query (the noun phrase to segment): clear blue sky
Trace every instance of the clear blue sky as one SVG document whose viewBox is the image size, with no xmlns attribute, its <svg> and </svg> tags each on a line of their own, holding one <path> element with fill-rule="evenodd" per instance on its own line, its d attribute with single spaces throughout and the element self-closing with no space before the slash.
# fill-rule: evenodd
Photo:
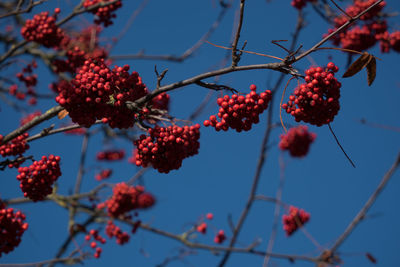
<svg viewBox="0 0 400 267">
<path fill-rule="evenodd" d="M 377 77 L 373 85 L 368 88 L 365 71 L 350 78 L 341 80 L 341 108 L 332 125 L 342 144 L 357 166 L 352 168 L 335 142 L 327 127 L 308 126 L 318 136 L 305 159 L 293 159 L 278 150 L 279 135 L 284 131 L 279 126 L 272 131 L 266 160 L 257 194 L 275 196 L 280 176 L 279 157 L 283 157 L 285 182 L 282 200 L 311 212 L 311 219 L 305 228 L 320 245 L 319 249 L 300 230 L 288 239 L 280 224 L 273 252 L 317 256 L 322 248 L 328 248 L 344 230 L 368 198 L 394 160 L 400 148 L 399 130 L 390 130 L 361 124 L 360 119 L 365 118 L 368 122 L 400 128 L 398 98 L 400 98 L 399 53 L 381 54 L 378 47 L 369 51 L 383 60 L 377 62 Z M 155 227 L 177 234 L 186 230 L 202 216 L 209 212 L 214 214 L 207 236 L 199 236 L 196 241 L 212 245 L 214 233 L 223 228 L 229 238 L 231 234 L 227 220 L 229 214 L 236 223 L 248 197 L 259 154 L 260 146 L 266 125 L 266 112 L 249 133 L 216 132 L 211 128 L 201 127 L 200 154 L 184 160 L 182 168 L 165 175 L 152 170 L 143 176 L 144 186 L 157 197 L 157 204 L 151 209 L 140 213 L 140 218 Z M 194 44 L 208 29 L 219 13 L 218 1 L 168 1 L 150 0 L 124 36 L 112 51 L 112 55 L 134 54 L 142 50 L 148 54 L 170 54 L 179 55 Z M 363 221 L 339 250 L 345 266 L 373 266 L 364 256 L 367 251 L 376 257 L 380 266 L 396 266 L 400 235 L 398 204 L 400 192 L 400 175 L 398 171 Z M 67 236 L 68 212 L 52 203 L 36 203 L 16 206 L 26 214 L 29 227 L 16 251 L 0 258 L 0 263 L 27 263 L 51 259 Z M 296 23 L 297 13 L 288 1 L 247 1 L 240 44 L 247 39 L 247 50 L 284 57 L 286 52 L 271 44 L 271 40 L 290 40 Z M 139 230 L 125 246 L 118 246 L 113 239 L 108 241 L 99 260 L 91 259 L 85 261 L 85 266 L 156 266 L 166 258 L 176 256 L 183 245 L 167 238 Z M 156 83 L 154 64 L 160 71 L 169 68 L 163 84 L 168 84 L 217 68 L 226 54 L 225 50 L 205 44 L 182 64 L 164 61 L 120 60 L 114 63 L 120 65 L 128 64 L 139 73 L 148 87 L 154 90 Z M 59 179 L 59 192 L 66 195 L 73 190 L 83 137 L 59 134 L 32 142 L 28 154 L 37 157 L 51 153 L 62 157 L 62 175 Z M 238 246 L 245 247 L 256 240 L 261 242 L 257 249 L 264 251 L 271 233 L 274 205 L 266 202 L 255 202 L 237 242 Z M 87 191 L 99 183 L 93 179 L 100 165 L 95 159 L 96 153 L 105 148 L 124 148 L 129 157 L 133 146 L 122 138 L 106 144 L 99 133 L 89 140 L 86 170 L 81 190 Z M 255 70 L 225 75 L 218 81 L 247 93 L 250 84 L 256 84 L 260 90 L 270 89 L 280 74 L 265 70 Z M 171 92 L 171 114 L 178 118 L 186 119 L 209 92 L 204 88 L 193 85 Z M 298 43 L 306 49 L 317 43 L 330 26 L 308 6 L 305 10 L 306 28 L 301 32 Z M 338 78 L 344 73 L 347 57 L 341 51 L 320 51 L 294 64 L 301 72 L 314 63 L 325 66 L 332 59 L 339 68 Z M 120 31 L 141 1 L 123 1 L 123 8 L 117 11 L 115 25 L 108 28 L 102 33 L 102 41 L 107 42 Z M 208 41 L 228 47 L 239 0 L 234 5 Z M 13 169 L 0 172 L 0 196 L 6 199 L 22 196 L 16 177 L 17 170 Z M 171 262 L 170 266 L 216 266 L 221 257 L 206 251 L 198 251 L 182 261 Z M 21 116 L 2 101 L 0 105 L 1 134 L 5 134 L 18 127 Z M 140 169 L 125 162 L 104 164 L 114 170 L 110 183 L 126 181 Z M 262 266 L 263 258 L 255 255 L 234 254 L 226 266 Z M 61 18 L 70 12 L 73 1 L 50 1 L 23 17 L 29 18 L 36 12 L 62 7 Z M 38 92 L 49 93 L 48 84 L 56 79 L 40 66 Z M 210 102 L 195 123 L 200 123 L 210 115 L 217 112 L 216 98 L 218 94 L 214 93 Z M 274 61 L 264 57 L 244 54 L 239 65 L 258 64 Z M 54 119 L 30 131 L 33 135 L 53 123 L 57 125 L 68 122 L 67 118 L 62 121 Z M 53 100 L 46 100 L 30 110 L 46 110 L 57 103 Z M 386 10 L 392 13 L 400 10 L 400 1 L 388 0 Z M 84 25 L 92 21 L 92 15 L 71 21 L 70 26 Z M 398 17 L 388 18 L 391 31 L 400 29 Z M 83 235 L 79 235 L 70 247 L 70 251 L 83 243 Z M 3 72 L 11 77 L 21 66 L 17 64 Z M 288 261 L 272 259 L 272 266 L 288 266 Z M 285 124 L 295 125 L 294 119 L 284 114 Z M 277 103 L 274 112 L 274 122 L 279 122 Z M 298 261 L 296 266 L 312 266 L 312 263 Z M 296 85 L 293 81 L 287 90 L 287 96 Z M 278 101 L 284 86 L 278 90 Z M 83 221 L 86 217 L 82 215 L 76 221 Z M 0 28 L 4 29 L 6 22 L 1 23 Z M 131 230 L 127 227 L 121 226 L 126 232 Z M 88 246 L 83 251 L 92 251 Z"/>
</svg>

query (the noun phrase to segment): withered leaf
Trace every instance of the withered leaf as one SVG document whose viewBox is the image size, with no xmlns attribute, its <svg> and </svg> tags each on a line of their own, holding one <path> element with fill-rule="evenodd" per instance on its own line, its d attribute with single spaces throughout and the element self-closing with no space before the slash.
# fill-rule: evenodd
<svg viewBox="0 0 400 267">
<path fill-rule="evenodd" d="M 65 110 L 61 110 L 58 114 L 58 117 L 60 120 L 64 118 L 69 114 L 67 110 L 63 109 Z"/>
<path fill-rule="evenodd" d="M 351 65 L 342 76 L 343 78 L 350 77 L 351 77 L 360 71 L 365 67 L 368 65 L 368 64 L 374 57 L 370 54 L 366 52 L 364 52 L 358 59 L 351 64 Z"/>
<path fill-rule="evenodd" d="M 368 85 L 371 86 L 371 85 L 375 79 L 376 75 L 376 60 L 374 56 L 367 65 L 366 67 L 367 71 L 367 75 Z"/>
</svg>

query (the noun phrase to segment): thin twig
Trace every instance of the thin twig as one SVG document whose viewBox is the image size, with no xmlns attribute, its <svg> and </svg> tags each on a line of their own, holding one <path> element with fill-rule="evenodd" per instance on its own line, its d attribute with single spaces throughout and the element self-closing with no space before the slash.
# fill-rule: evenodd
<svg viewBox="0 0 400 267">
<path fill-rule="evenodd" d="M 4 144 L 18 136 L 24 133 L 30 129 L 44 121 L 48 120 L 52 118 L 57 115 L 60 111 L 64 109 L 63 107 L 59 106 L 54 106 L 45 112 L 44 114 L 37 116 L 27 123 L 18 128 L 5 136 L 0 144 Z"/>
<path fill-rule="evenodd" d="M 336 7 L 337 8 L 346 16 L 350 19 L 352 19 L 352 17 L 338 5 L 334 0 L 330 0 Z"/>
<path fill-rule="evenodd" d="M 84 172 L 84 166 L 86 158 L 87 152 L 88 143 L 89 137 L 90 136 L 89 133 L 85 133 L 84 137 L 82 141 L 80 157 L 80 162 L 78 172 L 74 189 L 74 194 L 78 194 L 80 191 L 82 180 Z"/>
<path fill-rule="evenodd" d="M 333 136 L 336 142 L 346 157 L 354 168 L 356 168 L 355 164 L 353 162 L 346 152 L 345 151 L 341 144 L 340 143 L 333 130 L 331 127 L 330 123 L 328 123 L 328 125 L 329 129 Z"/>
<path fill-rule="evenodd" d="M 47 1 L 48 0 L 39 0 L 35 2 L 34 2 L 31 0 L 30 0 L 28 5 L 25 9 L 21 10 L 21 6 L 24 1 L 19 1 L 16 7 L 13 11 L 6 14 L 4 14 L 0 15 L 0 19 L 4 19 L 3 18 L 16 15 L 29 12 L 31 11 L 33 7 Z"/>
<path fill-rule="evenodd" d="M 284 159 L 283 161 L 282 152 L 279 158 L 280 173 L 280 177 L 279 182 L 277 193 L 276 191 L 276 199 L 274 211 L 274 216 L 270 239 L 269 239 L 266 251 L 266 255 L 264 259 L 263 267 L 267 267 L 270 259 L 270 254 L 274 245 L 278 230 L 280 210 L 280 203 L 282 199 L 282 195 L 285 178 L 284 172 L 285 168 Z"/>
<path fill-rule="evenodd" d="M 142 51 L 136 54 L 130 55 L 111 55 L 109 58 L 113 60 L 137 59 L 148 60 L 159 60 L 177 62 L 182 62 L 188 58 L 196 51 L 197 51 L 219 26 L 222 20 L 231 6 L 232 0 L 230 0 L 228 5 L 223 5 L 221 10 L 217 18 L 206 33 L 202 36 L 200 38 L 196 43 L 185 51 L 179 56 L 171 55 L 147 55 Z"/>
<path fill-rule="evenodd" d="M 368 211 L 374 203 L 379 195 L 382 191 L 400 164 L 400 152 L 396 158 L 394 162 L 390 168 L 385 174 L 375 190 L 367 201 L 345 230 L 338 238 L 334 243 L 330 250 L 333 254 L 339 247 L 348 237 L 352 232 L 357 225 L 364 219 Z"/>
<path fill-rule="evenodd" d="M 236 67 L 240 59 L 240 55 L 237 52 L 237 47 L 240 36 L 242 26 L 243 22 L 244 9 L 245 5 L 245 0 L 240 0 L 240 1 L 239 20 L 235 36 L 232 46 L 232 61 L 231 65 Z"/>
</svg>

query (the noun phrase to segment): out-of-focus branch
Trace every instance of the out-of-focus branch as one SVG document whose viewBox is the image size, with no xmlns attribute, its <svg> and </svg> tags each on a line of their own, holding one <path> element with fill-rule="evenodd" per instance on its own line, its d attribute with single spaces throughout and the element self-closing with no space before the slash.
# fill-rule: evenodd
<svg viewBox="0 0 400 267">
<path fill-rule="evenodd" d="M 24 133 L 30 129 L 44 121 L 48 120 L 57 115 L 63 108 L 60 106 L 54 106 L 45 112 L 44 114 L 37 116 L 27 123 L 18 128 L 5 136 L 1 144 L 7 143 L 7 142 Z"/>
<path fill-rule="evenodd" d="M 341 236 L 340 235 L 334 244 L 329 251 L 334 254 L 339 247 L 347 238 L 351 234 L 354 229 L 365 217 L 368 211 L 374 203 L 379 195 L 386 185 L 400 164 L 400 152 L 391 167 L 385 174 L 375 190 L 359 212 L 350 223 Z"/>
<path fill-rule="evenodd" d="M 110 56 L 110 59 L 115 60 L 132 59 L 155 60 L 160 60 L 176 62 L 182 62 L 188 58 L 196 51 L 197 51 L 219 26 L 222 20 L 231 6 L 233 0 L 229 0 L 229 4 L 223 5 L 221 10 L 217 18 L 206 33 L 191 47 L 189 48 L 179 56 L 171 55 L 147 55 L 142 51 L 136 54 L 128 55 L 114 55 Z"/>
<path fill-rule="evenodd" d="M 60 263 L 63 264 L 68 265 L 83 264 L 84 259 L 88 257 L 88 255 L 80 255 L 82 256 L 72 257 L 58 258 L 54 259 L 37 262 L 29 263 L 6 264 L 0 264 L 0 267 L 40 267 L 48 265 Z"/>
<path fill-rule="evenodd" d="M 30 0 L 28 5 L 25 9 L 21 9 L 21 6 L 24 1 L 19 1 L 15 9 L 12 11 L 8 13 L 0 15 L 0 19 L 2 19 L 6 17 L 17 15 L 30 12 L 32 9 L 34 7 L 48 1 L 49 0 L 40 0 L 36 1 Z"/>
</svg>

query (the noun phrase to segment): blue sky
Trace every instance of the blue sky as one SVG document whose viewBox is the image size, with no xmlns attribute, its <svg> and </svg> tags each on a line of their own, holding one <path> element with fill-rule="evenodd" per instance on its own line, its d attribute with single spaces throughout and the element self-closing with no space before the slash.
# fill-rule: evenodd
<svg viewBox="0 0 400 267">
<path fill-rule="evenodd" d="M 377 62 L 377 77 L 372 87 L 367 85 L 365 71 L 360 72 L 352 78 L 342 79 L 347 59 L 346 54 L 338 51 L 319 51 L 293 65 L 301 72 L 313 64 L 325 65 L 332 60 L 340 69 L 337 76 L 342 84 L 340 104 L 342 108 L 332 124 L 333 129 L 358 168 L 351 168 L 326 126 L 321 127 L 309 126 L 309 130 L 318 135 L 305 159 L 294 159 L 278 150 L 279 135 L 283 133 L 281 126 L 272 130 L 266 161 L 257 193 L 275 197 L 280 175 L 285 177 L 282 200 L 304 209 L 312 215 L 305 228 L 321 246 L 317 247 L 300 231 L 287 238 L 280 224 L 273 252 L 314 256 L 320 255 L 320 249 L 328 248 L 344 230 L 371 194 L 400 151 L 399 130 L 389 130 L 359 123 L 362 118 L 371 123 L 399 127 L 400 108 L 399 53 L 382 54 L 376 46 L 369 51 L 383 60 Z M 247 199 L 257 163 L 267 117 L 266 111 L 250 132 L 217 132 L 210 128 L 201 127 L 200 154 L 184 160 L 182 168 L 165 175 L 153 170 L 146 172 L 142 180 L 147 189 L 155 195 L 157 203 L 152 209 L 140 212 L 140 219 L 154 227 L 178 234 L 186 230 L 208 212 L 214 213 L 207 235 L 198 237 L 195 241 L 213 245 L 214 234 L 220 229 L 224 229 L 229 239 L 231 235 L 227 218 L 230 214 L 236 223 Z M 147 54 L 168 54 L 179 55 L 194 44 L 208 29 L 219 14 L 218 1 L 168 1 L 150 0 L 124 36 L 112 51 L 112 55 L 134 54 L 143 51 Z M 397 222 L 400 218 L 396 208 L 400 193 L 400 177 L 397 171 L 366 217 L 339 250 L 344 266 L 373 266 L 364 255 L 369 252 L 376 257 L 380 266 L 396 266 L 400 232 Z M 27 263 L 51 259 L 67 236 L 68 212 L 53 203 L 37 203 L 14 206 L 26 214 L 30 225 L 19 247 L 13 252 L 0 258 L 0 263 Z M 247 1 L 240 43 L 247 41 L 246 50 L 284 57 L 286 52 L 271 43 L 272 40 L 291 40 L 298 14 L 288 1 Z M 118 246 L 113 239 L 108 241 L 99 260 L 87 259 L 84 266 L 155 266 L 163 262 L 165 258 L 176 256 L 183 244 L 140 229 L 125 246 Z M 168 84 L 216 69 L 226 54 L 225 50 L 205 44 L 183 63 L 142 60 L 119 60 L 114 63 L 120 65 L 128 64 L 140 75 L 150 90 L 156 87 L 155 64 L 160 72 L 168 67 L 168 72 L 162 83 Z M 37 157 L 51 153 L 62 157 L 62 176 L 58 181 L 60 194 L 69 194 L 73 189 L 78 169 L 82 137 L 58 134 L 32 142 L 29 153 Z M 106 148 L 125 149 L 129 157 L 134 146 L 125 140 L 119 139 L 106 143 L 101 133 L 90 138 L 82 191 L 88 191 L 99 183 L 93 179 L 100 165 L 114 170 L 110 183 L 126 181 L 140 169 L 125 161 L 103 165 L 95 160 L 96 153 Z M 256 201 L 238 239 L 237 246 L 244 247 L 259 239 L 258 250 L 265 251 L 271 232 L 274 204 Z M 233 87 L 242 92 L 248 92 L 249 84 L 256 84 L 259 91 L 271 88 L 280 74 L 266 70 L 254 70 L 225 75 L 217 82 Z M 187 119 L 208 93 L 207 89 L 191 85 L 171 92 L 170 114 L 178 118 Z M 298 43 L 306 49 L 318 42 L 330 26 L 308 6 L 305 10 L 306 26 L 300 34 Z M 208 41 L 223 46 L 229 46 L 238 0 L 233 5 Z M 122 29 L 132 13 L 138 8 L 140 1 L 123 1 L 123 8 L 117 11 L 117 18 L 114 25 L 104 30 L 102 40 L 106 43 Z M 170 266 L 216 266 L 222 256 L 207 251 L 197 251 L 192 255 L 171 263 Z M 14 169 L 0 172 L 0 196 L 5 199 L 22 197 Z M 1 101 L 0 108 L 1 133 L 5 134 L 18 127 L 21 115 Z M 261 266 L 264 258 L 254 255 L 234 254 L 226 266 Z M 38 11 L 51 10 L 61 5 L 61 18 L 70 12 L 73 1 L 51 1 L 36 8 L 24 17 L 29 18 Z M 48 84 L 55 80 L 41 64 L 38 71 L 39 77 L 38 92 L 49 93 Z M 213 93 L 212 99 L 195 122 L 201 124 L 208 116 L 217 112 L 216 99 L 219 93 Z M 260 64 L 275 60 L 244 53 L 239 65 Z M 62 121 L 54 119 L 34 128 L 30 133 L 36 133 L 54 123 L 58 125 L 69 122 L 67 118 Z M 46 110 L 57 103 L 53 100 L 46 100 L 30 110 Z M 400 3 L 396 0 L 388 0 L 386 10 L 391 13 L 400 10 Z M 70 22 L 69 26 L 84 25 L 92 20 L 91 14 Z M 392 30 L 399 30 L 399 19 L 395 17 L 388 19 Z M 3 72 L 10 77 L 21 67 L 17 63 Z M 82 234 L 70 246 L 69 251 L 84 243 Z M 273 258 L 270 266 L 287 266 L 286 261 Z M 279 123 L 278 103 L 274 104 L 273 121 Z M 292 117 L 285 114 L 283 118 L 287 125 L 296 125 Z M 287 89 L 286 98 L 296 85 L 293 81 Z M 312 263 L 298 261 L 296 266 L 312 266 Z M 280 98 L 287 76 L 275 100 Z M 81 214 L 76 221 L 84 221 L 86 216 Z M 279 165 L 280 157 L 284 163 L 283 171 Z M 121 225 L 124 231 L 130 231 L 129 227 Z M 102 197 L 106 197 L 111 193 L 104 191 Z M 82 251 L 92 251 L 87 245 Z"/>
</svg>

